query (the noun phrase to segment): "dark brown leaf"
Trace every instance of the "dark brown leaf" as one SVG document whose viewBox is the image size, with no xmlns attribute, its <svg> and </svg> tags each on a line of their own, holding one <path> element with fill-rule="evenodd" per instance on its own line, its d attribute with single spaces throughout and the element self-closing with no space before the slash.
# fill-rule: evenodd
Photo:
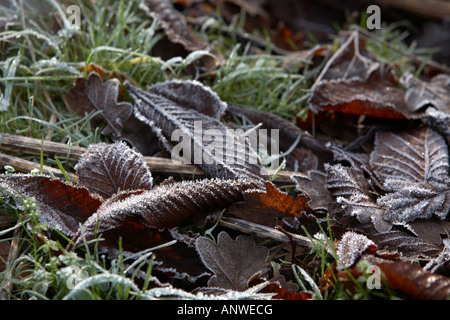
<svg viewBox="0 0 450 320">
<path fill-rule="evenodd" d="M 212 240 L 206 237 L 199 237 L 196 242 L 196 248 L 203 262 L 207 268 L 214 272 L 214 276 L 208 281 L 208 286 L 217 287 L 239 291 L 243 291 L 247 289 L 250 281 L 255 278 L 259 277 L 267 271 L 267 261 L 269 252 L 266 247 L 257 246 L 252 238 L 248 236 L 239 236 L 233 241 L 226 232 L 223 231 L 218 234 L 217 244 Z"/>
<path fill-rule="evenodd" d="M 309 198 L 308 205 L 311 209 L 316 210 L 329 211 L 329 207 L 334 200 L 332 199 L 331 195 L 326 186 L 326 179 L 327 175 L 322 172 L 313 170 L 308 172 L 308 177 L 303 175 L 295 174 L 290 177 L 296 184 L 296 188 L 303 193 Z"/>
<path fill-rule="evenodd" d="M 144 155 L 152 155 L 159 150 L 156 137 L 152 131 L 147 125 L 136 119 L 133 113 L 133 107 L 129 102 L 118 102 L 119 88 L 119 81 L 116 79 L 107 80 L 104 84 L 102 79 L 96 71 L 92 71 L 87 78 L 80 78 L 76 80 L 74 85 L 67 97 L 69 104 L 69 108 L 83 117 L 87 113 L 97 112 L 98 114 L 91 119 L 91 125 L 98 126 L 102 120 L 107 124 L 102 133 L 110 137 L 115 141 L 124 141 L 130 144 L 137 150 Z"/>
<path fill-rule="evenodd" d="M 440 74 L 432 78 L 430 82 L 423 81 L 415 77 L 409 73 L 405 73 L 399 81 L 408 88 L 405 97 L 405 98 L 411 117 L 424 117 L 425 115 L 446 118 L 448 121 L 450 112 L 450 76 L 446 74 Z"/>
<path fill-rule="evenodd" d="M 381 72 L 380 64 L 368 51 L 365 47 L 365 41 L 360 39 L 359 31 L 355 30 L 349 35 L 342 37 L 343 43 L 324 67 L 313 86 L 311 90 L 311 95 L 309 102 L 311 110 L 317 113 L 321 111 L 332 110 L 338 112 L 388 119 L 404 119 L 407 109 L 404 99 L 404 91 L 389 85 L 383 79 L 388 72 Z"/>
<path fill-rule="evenodd" d="M 418 300 L 447 300 L 450 296 L 450 280 L 449 278 L 426 271 L 415 265 L 404 262 L 396 262 L 394 263 L 383 263 L 379 265 L 380 268 L 384 274 L 390 286 L 407 294 Z"/>
<path fill-rule="evenodd" d="M 115 234 L 115 229 L 122 228 L 125 224 L 131 231 L 135 229 L 139 231 L 145 229 L 163 229 L 177 226 L 182 222 L 192 217 L 196 214 L 203 213 L 205 217 L 214 210 L 221 209 L 235 202 L 243 199 L 242 193 L 247 189 L 256 187 L 254 182 L 241 182 L 229 180 L 207 179 L 199 181 L 187 181 L 169 184 L 133 194 L 133 191 L 127 197 L 119 194 L 108 199 L 83 225 L 81 229 L 85 238 L 90 239 L 98 233 L 103 233 L 104 237 L 108 237 L 110 232 Z"/>
<path fill-rule="evenodd" d="M 250 179 L 263 181 L 268 178 L 267 172 L 261 164 L 257 155 L 251 148 L 249 142 L 243 137 L 233 133 L 218 120 L 200 112 L 204 107 L 204 100 L 215 101 L 219 106 L 211 113 L 217 115 L 217 110 L 223 110 L 223 102 L 208 88 L 196 83 L 187 82 L 183 84 L 176 82 L 177 86 L 196 86 L 197 97 L 186 106 L 182 103 L 190 100 L 185 98 L 171 100 L 173 96 L 166 94 L 159 84 L 157 89 L 150 87 L 148 91 L 144 91 L 127 83 L 126 85 L 135 102 L 135 114 L 137 118 L 147 124 L 156 132 L 166 148 L 171 154 L 172 158 L 196 165 L 214 177 L 226 179 Z M 173 141 L 178 139 L 179 144 L 173 146 Z M 178 87 L 177 92 L 187 92 Z M 171 82 L 167 82 L 165 86 L 171 86 Z M 200 110 L 192 109 L 198 106 Z M 165 96 L 158 93 L 162 91 Z"/>
<path fill-rule="evenodd" d="M 381 232 L 390 230 L 392 226 L 391 222 L 386 221 L 384 217 L 385 210 L 377 204 L 371 187 L 361 171 L 356 169 L 350 168 L 339 165 L 326 165 L 327 177 L 326 182 L 326 186 L 332 196 L 343 208 L 347 215 L 352 216 L 356 216 L 358 220 L 364 223 L 373 223 L 377 230 Z"/>
<path fill-rule="evenodd" d="M 186 50 L 193 51 L 207 49 L 208 45 L 196 36 L 190 27 L 186 22 L 184 16 L 177 12 L 169 0 L 142 0 L 142 7 L 146 12 L 150 16 L 154 19 L 157 19 L 172 42 L 178 43 L 184 46 Z"/>
<path fill-rule="evenodd" d="M 160 56 L 164 59 L 169 59 L 175 56 L 185 56 L 191 52 L 201 53 L 194 61 L 184 68 L 183 72 L 198 75 L 199 72 L 206 73 L 218 67 L 218 61 L 223 59 L 220 53 L 211 46 L 198 37 L 187 23 L 184 16 L 177 11 L 169 0 L 143 0 L 141 6 L 149 16 L 158 21 L 162 27 L 170 42 L 166 43 L 160 40 L 153 48 L 153 54 Z"/>
<path fill-rule="evenodd" d="M 332 111 L 388 119 L 405 119 L 405 115 L 401 112 L 406 110 L 406 106 L 404 100 L 404 91 L 397 88 L 388 86 L 379 82 L 355 80 L 350 81 L 344 80 L 336 80 L 334 81 L 329 81 L 318 84 L 314 89 L 313 96 L 310 101 L 312 108 L 321 111 Z"/>
<path fill-rule="evenodd" d="M 150 171 L 140 154 L 127 147 L 123 142 L 118 142 L 114 144 L 99 143 L 90 146 L 75 167 L 79 178 L 78 183 L 83 186 L 87 187 L 92 192 L 99 194 L 106 199 L 120 192 L 127 191 L 131 191 L 140 189 L 151 190 L 153 183 L 153 179 Z"/>
<path fill-rule="evenodd" d="M 429 260 L 438 256 L 443 249 L 439 246 L 421 238 L 409 231 L 395 226 L 390 231 L 381 232 L 376 229 L 373 224 L 365 223 L 361 223 L 358 221 L 352 221 L 348 228 L 363 233 L 376 244 L 379 250 L 386 250 L 393 254 L 401 254 L 400 259 L 406 261 L 416 261 L 419 259 Z"/>
<path fill-rule="evenodd" d="M 94 212 L 96 212 L 103 202 L 103 200 L 100 196 L 91 193 L 86 187 L 76 186 L 46 176 L 14 174 L 15 175 L 0 175 L 0 183 L 2 187 L 16 195 L 19 199 L 23 198 L 17 192 L 25 197 L 34 197 L 41 212 L 41 222 L 59 230 L 67 235 L 73 235 L 79 230 L 79 224 L 83 224 Z"/>
</svg>

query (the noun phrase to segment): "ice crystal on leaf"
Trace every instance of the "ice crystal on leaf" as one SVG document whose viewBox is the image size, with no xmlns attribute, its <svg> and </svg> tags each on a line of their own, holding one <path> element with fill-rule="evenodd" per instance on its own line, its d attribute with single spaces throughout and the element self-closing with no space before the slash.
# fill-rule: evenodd
<svg viewBox="0 0 450 320">
<path fill-rule="evenodd" d="M 386 208 L 385 219 L 393 223 L 402 224 L 420 218 L 429 219 L 433 214 L 442 219 L 447 217 L 450 207 L 450 196 L 448 152 L 446 143 L 443 137 L 428 127 L 401 132 L 385 132 L 377 133 L 375 140 L 375 146 L 370 159 L 374 173 L 388 193 L 378 199 L 377 203 Z"/>
<path fill-rule="evenodd" d="M 79 177 L 79 184 L 89 188 L 92 192 L 100 194 L 105 199 L 110 197 L 122 191 L 129 191 L 141 189 L 151 190 L 153 183 L 153 179 L 150 170 L 143 160 L 141 155 L 131 149 L 122 142 L 118 142 L 110 145 L 103 143 L 91 145 L 78 163 L 75 168 Z"/>
<path fill-rule="evenodd" d="M 134 114 L 140 120 L 152 128 L 173 158 L 197 165 L 213 177 L 225 179 L 243 179 L 266 180 L 268 176 L 257 155 L 252 149 L 248 140 L 234 133 L 218 120 L 217 115 L 224 110 L 224 103 L 218 99 L 217 95 L 208 88 L 196 82 L 173 82 L 169 81 L 150 87 L 145 91 L 126 83 L 129 92 L 135 102 Z M 172 138 L 180 139 L 174 149 Z M 174 86 L 179 94 L 169 93 Z M 204 106 L 209 100 L 212 105 Z M 192 96 L 191 90 L 195 93 L 195 97 Z M 175 132 L 178 137 L 172 137 Z M 188 97 L 180 95 L 189 95 Z M 181 150 L 177 149 L 181 146 Z"/>
<path fill-rule="evenodd" d="M 365 236 L 361 234 L 356 233 L 352 231 L 347 231 L 342 237 L 335 245 L 335 247 L 337 258 L 340 263 L 338 265 L 338 270 L 351 267 L 362 254 L 371 246 L 374 248 L 376 247 L 374 242 Z"/>
<path fill-rule="evenodd" d="M 265 273 L 269 250 L 265 247 L 258 247 L 250 236 L 239 236 L 234 240 L 225 232 L 221 232 L 218 236 L 217 244 L 209 238 L 201 237 L 197 239 L 196 248 L 204 264 L 216 274 L 207 282 L 209 286 L 240 291 L 247 290 L 249 281 L 261 274 Z"/>
<path fill-rule="evenodd" d="M 242 192 L 255 186 L 255 182 L 213 179 L 207 179 L 198 181 L 183 181 L 153 188 L 155 189 L 132 193 L 127 196 L 117 195 L 107 200 L 99 209 L 96 214 L 91 216 L 82 227 L 85 237 L 90 238 L 94 236 L 96 232 L 101 233 L 121 227 L 124 223 L 132 223 L 138 228 L 146 228 L 163 229 L 176 226 L 183 221 L 200 213 L 204 213 L 205 216 L 216 209 L 220 209 L 232 203 L 243 199 Z"/>
<path fill-rule="evenodd" d="M 347 214 L 352 216 L 356 216 L 359 221 L 364 223 L 373 222 L 378 231 L 388 231 L 392 225 L 388 222 L 384 220 L 384 209 L 377 204 L 370 186 L 360 170 L 345 167 L 339 164 L 335 165 L 326 165 L 327 178 L 326 185 L 332 196 L 340 203 Z"/>
</svg>

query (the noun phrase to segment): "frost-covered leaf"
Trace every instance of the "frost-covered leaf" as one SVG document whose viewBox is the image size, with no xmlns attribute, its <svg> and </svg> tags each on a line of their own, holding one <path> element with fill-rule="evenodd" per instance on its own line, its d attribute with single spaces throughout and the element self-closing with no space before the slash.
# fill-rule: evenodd
<svg viewBox="0 0 450 320">
<path fill-rule="evenodd" d="M 194 80 L 172 80 L 164 82 L 156 83 L 148 88 L 147 91 L 164 97 L 169 100 L 188 109 L 195 110 L 209 117 L 219 120 L 227 108 L 227 104 L 221 100 L 217 94 L 208 87 L 205 86 L 199 82 Z"/>
<path fill-rule="evenodd" d="M 93 110 L 101 112 L 101 115 L 107 124 L 104 132 L 112 133 L 113 137 L 117 138 L 120 136 L 123 123 L 132 115 L 133 109 L 131 104 L 127 102 L 118 102 L 119 88 L 119 81 L 116 79 L 111 79 L 104 83 L 102 79 L 96 71 L 90 73 L 88 79 L 80 78 L 75 81 L 75 85 L 69 96 L 72 108 L 81 114 L 85 112 L 89 112 Z M 78 108 L 84 108 L 79 111 Z"/>
<path fill-rule="evenodd" d="M 428 120 L 428 123 L 444 137 L 446 138 L 448 144 L 450 144 L 450 76 L 447 74 L 439 74 L 433 77 L 429 82 L 423 81 L 413 76 L 412 74 L 406 73 L 400 79 L 400 81 L 407 89 L 405 100 L 408 107 L 408 116 L 411 118 L 418 118 Z"/>
<path fill-rule="evenodd" d="M 25 197 L 34 197 L 41 212 L 41 222 L 59 230 L 67 235 L 72 235 L 76 233 L 80 224 L 84 223 L 103 203 L 103 199 L 99 196 L 91 193 L 87 188 L 79 186 L 75 186 L 47 176 L 33 175 L 15 174 L 13 175 L 4 175 L 0 176 L 0 185 L 20 199 L 22 194 Z"/>
<path fill-rule="evenodd" d="M 349 229 L 364 233 L 366 236 L 376 244 L 379 250 L 384 250 L 394 254 L 401 254 L 400 259 L 406 261 L 415 261 L 419 259 L 431 259 L 439 255 L 442 250 L 440 246 L 434 244 L 419 237 L 408 230 L 395 226 L 390 230 L 381 232 L 376 229 L 373 224 L 361 223 L 357 221 L 353 221 Z"/>
<path fill-rule="evenodd" d="M 363 253 L 367 250 L 375 250 L 376 246 L 374 242 L 365 236 L 361 234 L 356 233 L 352 231 L 347 231 L 340 240 L 336 241 L 335 246 L 336 253 L 338 262 L 337 270 L 341 270 L 351 267 Z"/>
<path fill-rule="evenodd" d="M 359 221 L 365 223 L 372 222 L 379 231 L 388 231 L 392 225 L 384 219 L 384 209 L 375 202 L 374 196 L 370 186 L 360 170 L 345 167 L 339 164 L 335 165 L 325 165 L 327 175 L 326 186 L 330 193 L 343 208 L 347 215 L 356 216 Z"/>
<path fill-rule="evenodd" d="M 100 143 L 91 145 L 75 167 L 79 178 L 78 183 L 86 187 L 93 192 L 99 194 L 106 199 L 122 191 L 131 191 L 141 189 L 151 190 L 153 183 L 153 179 L 150 171 L 143 159 L 141 155 L 130 148 L 124 142 L 118 142 L 113 144 Z"/>
<path fill-rule="evenodd" d="M 404 184 L 399 189 L 394 192 L 389 193 L 379 198 L 377 202 L 380 206 L 386 207 L 385 215 L 385 219 L 393 223 L 401 224 L 419 219 L 428 219 L 435 215 L 443 220 L 447 217 L 450 209 L 450 186 L 432 181 L 425 183 L 416 183 Z"/>
<path fill-rule="evenodd" d="M 67 96 L 67 100 L 69 103 L 69 108 L 83 117 L 87 113 L 98 112 L 91 120 L 91 126 L 98 126 L 102 120 L 107 124 L 102 133 L 110 137 L 115 141 L 125 141 L 131 145 L 137 150 L 144 155 L 153 155 L 158 149 L 156 136 L 146 124 L 140 121 L 134 116 L 132 103 L 118 101 L 119 95 L 119 81 L 114 78 L 103 82 L 102 77 L 98 74 L 99 70 L 96 68 L 90 72 L 88 78 L 78 78 Z"/>
<path fill-rule="evenodd" d="M 251 237 L 241 235 L 234 240 L 225 232 L 223 231 L 218 234 L 217 244 L 212 240 L 206 237 L 199 237 L 196 242 L 196 248 L 203 262 L 214 274 L 208 282 L 208 286 L 217 287 L 239 291 L 246 291 L 251 280 L 264 274 L 267 270 L 266 260 L 268 259 L 269 252 L 266 247 L 257 246 Z"/>
<path fill-rule="evenodd" d="M 311 105 L 316 109 L 322 111 L 331 111 L 388 119 L 404 119 L 405 117 L 402 112 L 407 108 L 404 102 L 404 91 L 398 88 L 388 86 L 384 84 L 373 81 L 366 81 L 356 80 L 350 81 L 336 80 L 319 83 L 313 92 L 313 97 L 310 101 Z"/>
<path fill-rule="evenodd" d="M 340 37 L 343 43 L 331 58 L 320 74 L 317 80 L 333 80 L 337 79 L 354 80 L 368 80 L 372 74 L 380 68 L 380 64 L 369 52 L 365 47 L 365 41 L 361 40 L 358 30 L 356 30 L 351 33 Z"/>
<path fill-rule="evenodd" d="M 443 137 L 428 127 L 399 132 L 378 132 L 375 137 L 374 148 L 371 154 L 370 161 L 372 167 L 375 174 L 388 190 L 395 190 L 400 188 L 403 184 L 416 182 L 421 183 L 427 182 L 432 180 L 443 183 L 448 180 L 449 172 L 448 152 L 446 143 Z"/>
<path fill-rule="evenodd" d="M 393 119 L 401 119 L 405 118 L 406 105 L 404 101 L 404 91 L 391 85 L 384 79 L 386 74 L 390 74 L 385 70 L 381 71 L 382 64 L 366 49 L 364 40 L 360 40 L 360 33 L 356 30 L 343 36 L 341 46 L 328 61 L 317 78 L 312 88 L 309 103 L 311 110 L 316 112 L 331 110 L 338 112 L 382 118 Z"/>
<path fill-rule="evenodd" d="M 290 177 L 296 184 L 296 188 L 300 191 L 308 196 L 309 200 L 307 203 L 310 208 L 314 210 L 319 210 L 328 211 L 330 205 L 333 201 L 330 193 L 326 187 L 326 174 L 322 172 L 313 170 L 308 172 L 308 177 L 303 176 L 305 175 L 294 174 Z"/>
<path fill-rule="evenodd" d="M 158 41 L 152 49 L 153 55 L 160 56 L 164 59 L 170 59 L 174 57 L 186 57 L 185 64 L 183 71 L 198 76 L 198 71 L 205 73 L 218 67 L 218 61 L 223 59 L 222 55 L 210 45 L 197 36 L 182 14 L 176 10 L 170 0 L 143 0 L 140 6 L 151 18 L 157 20 L 167 36 L 168 41 L 165 39 Z"/>
<path fill-rule="evenodd" d="M 126 85 L 135 102 L 135 113 L 136 117 L 151 127 L 156 133 L 166 148 L 170 152 L 173 159 L 195 164 L 215 178 L 230 179 L 243 179 L 266 180 L 268 176 L 258 157 L 251 148 L 249 142 L 242 136 L 235 134 L 216 119 L 202 113 L 194 108 L 199 105 L 200 110 L 204 110 L 204 100 L 209 99 L 219 104 L 216 110 L 222 110 L 223 104 L 210 89 L 197 83 L 187 82 L 183 84 L 175 81 L 175 85 L 196 86 L 197 97 L 193 97 L 193 102 L 186 106 L 182 103 L 188 99 L 176 99 L 162 91 L 162 85 L 158 85 L 157 89 L 150 87 L 146 92 L 127 83 Z M 163 84 L 170 89 L 173 83 L 167 82 Z M 178 92 L 185 91 L 178 87 Z M 218 114 L 215 110 L 212 114 Z"/>
<path fill-rule="evenodd" d="M 177 12 L 169 0 L 142 0 L 141 6 L 146 12 L 150 16 L 158 21 L 172 42 L 182 44 L 186 50 L 192 51 L 205 49 L 207 48 L 207 44 L 197 37 L 185 20 L 184 16 Z"/>
<path fill-rule="evenodd" d="M 260 125 L 258 132 L 262 132 L 261 130 L 267 130 L 262 133 L 265 134 L 267 131 L 267 150 L 272 154 L 272 150 L 279 150 L 278 152 L 285 153 L 293 147 L 295 147 L 294 151 L 288 154 L 286 157 L 287 166 L 295 167 L 295 161 L 297 161 L 299 166 L 299 171 L 306 172 L 310 169 L 313 170 L 310 166 L 301 164 L 304 160 L 305 152 L 299 150 L 307 150 L 312 153 L 311 158 L 315 158 L 316 163 L 314 170 L 318 167 L 322 167 L 324 163 L 329 162 L 333 159 L 332 155 L 329 149 L 325 146 L 325 142 L 314 137 L 308 132 L 303 130 L 289 121 L 272 113 L 248 108 L 240 108 L 229 104 L 227 111 L 246 119 L 249 123 L 255 125 Z M 273 138 L 278 145 L 272 146 L 272 131 L 278 134 Z"/>
<path fill-rule="evenodd" d="M 247 189 L 255 187 L 254 182 L 212 179 L 206 179 L 198 181 L 184 181 L 156 187 L 151 190 L 142 190 L 138 192 L 131 192 L 127 195 L 119 194 L 108 199 L 82 226 L 82 231 L 87 239 L 91 238 L 97 233 L 103 233 L 105 238 L 110 234 L 116 236 L 122 233 L 119 231 L 125 228 L 132 233 L 133 229 L 137 230 L 150 229 L 163 229 L 177 226 L 183 221 L 199 214 L 206 215 L 218 209 L 222 209 L 236 201 L 243 201 L 242 193 Z"/>
<path fill-rule="evenodd" d="M 399 81 L 408 88 L 405 98 L 409 110 L 414 117 L 422 117 L 429 113 L 427 109 L 429 108 L 433 108 L 441 112 L 443 114 L 450 114 L 450 76 L 446 74 L 440 74 L 432 78 L 430 82 L 423 81 L 415 77 L 409 73 L 405 73 Z"/>
<path fill-rule="evenodd" d="M 389 192 L 378 199 L 377 203 L 386 208 L 385 219 L 393 223 L 402 224 L 419 218 L 428 219 L 434 214 L 440 218 L 445 220 L 450 208 L 450 196 L 448 150 L 445 139 L 430 128 L 425 127 L 398 133 L 390 132 L 377 133 L 375 140 L 375 147 L 371 155 L 371 165 L 376 176 L 382 183 L 384 188 Z"/>
</svg>

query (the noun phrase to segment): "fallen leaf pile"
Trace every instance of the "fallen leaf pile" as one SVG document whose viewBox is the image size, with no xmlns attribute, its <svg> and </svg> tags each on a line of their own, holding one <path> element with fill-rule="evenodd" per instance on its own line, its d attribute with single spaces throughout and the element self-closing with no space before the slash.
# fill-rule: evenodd
<svg viewBox="0 0 450 320">
<path fill-rule="evenodd" d="M 276 115 L 227 105 L 213 90 L 196 80 L 174 80 L 153 84 L 144 90 L 127 81 L 105 77 L 94 67 L 86 78 L 77 79 L 68 97 L 70 108 L 80 114 L 98 112 L 92 124 L 105 123 L 102 133 L 116 142 L 91 145 L 75 167 L 79 180 L 76 184 L 41 175 L 21 174 L 2 174 L 0 182 L 6 197 L 34 197 L 42 215 L 40 221 L 72 238 L 74 251 L 84 240 L 93 240 L 100 234 L 99 248 L 111 258 L 117 257 L 120 238 L 124 255 L 132 255 L 175 239 L 177 243 L 155 252 L 154 270 L 167 277 L 198 284 L 197 293 L 244 291 L 267 280 L 261 292 L 270 293 L 281 299 L 310 299 L 314 294 L 301 290 L 293 281 L 292 268 L 282 268 L 276 275 L 270 266 L 271 259 L 281 258 L 292 263 L 302 262 L 309 248 L 299 248 L 294 239 L 275 252 L 260 244 L 263 239 L 227 230 L 218 233 L 216 241 L 195 231 L 182 231 L 180 226 L 193 225 L 201 228 L 221 217 L 232 217 L 282 231 L 288 235 L 316 235 L 329 224 L 334 235 L 326 247 L 336 261 L 320 280 L 323 291 L 336 282 L 348 280 L 348 271 L 356 277 L 362 276 L 356 264 L 363 259 L 379 267 L 385 275 L 384 281 L 394 288 L 416 299 L 445 299 L 450 294 L 448 240 L 450 229 L 450 186 L 448 145 L 450 141 L 450 76 L 442 73 L 426 80 L 406 74 L 398 80 L 395 73 L 370 54 L 358 30 L 341 33 L 341 46 L 328 59 L 315 79 L 309 98 L 310 113 L 306 119 L 296 119 L 297 125 Z M 283 153 L 293 146 L 292 152 L 285 156 L 289 169 L 298 168 L 292 175 L 291 189 L 287 190 L 271 182 L 267 171 L 247 138 L 229 129 L 223 116 L 228 114 L 242 117 L 252 124 L 263 123 L 257 130 L 279 129 L 280 148 Z M 211 58 L 215 53 L 213 47 L 198 38 L 169 1 L 148 1 L 142 3 L 149 16 L 160 21 L 169 41 L 190 53 L 201 50 L 204 57 L 191 66 L 203 72 L 210 72 L 220 60 Z M 153 155 L 158 152 L 194 164 L 210 175 L 207 179 L 194 181 L 163 180 L 158 186 L 141 155 Z M 298 49 L 314 63 L 317 56 Z M 181 154 L 177 144 L 181 140 L 188 146 Z M 265 14 L 253 5 L 255 18 Z M 179 133 L 175 144 L 173 133 Z"/>
</svg>

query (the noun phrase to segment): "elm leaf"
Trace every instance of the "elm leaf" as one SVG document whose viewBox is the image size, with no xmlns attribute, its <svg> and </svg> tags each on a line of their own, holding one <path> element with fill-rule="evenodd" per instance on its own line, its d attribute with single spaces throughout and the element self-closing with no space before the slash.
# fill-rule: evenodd
<svg viewBox="0 0 450 320">
<path fill-rule="evenodd" d="M 140 89 L 126 82 L 129 93 L 135 101 L 134 113 L 137 118 L 148 125 L 158 136 L 167 150 L 171 153 L 172 158 L 196 165 L 215 178 L 230 179 L 250 179 L 262 181 L 268 178 L 267 172 L 245 137 L 235 134 L 217 119 L 204 113 L 204 101 L 208 99 L 216 102 L 218 110 L 223 110 L 223 104 L 209 88 L 196 83 L 196 97 L 192 98 L 195 103 L 185 104 L 186 99 L 171 96 L 165 93 L 161 86 L 151 87 L 146 91 Z M 184 82 L 184 86 L 192 87 L 192 82 Z M 179 143 L 174 147 L 172 141 L 178 139 Z M 172 86 L 171 82 L 166 82 L 165 86 Z M 177 91 L 184 91 L 178 87 Z"/>
<path fill-rule="evenodd" d="M 110 198 L 84 223 L 81 229 L 87 239 L 91 239 L 97 233 L 103 233 L 104 238 L 111 234 L 116 235 L 117 231 L 124 227 L 128 230 L 154 229 L 158 230 L 175 227 L 180 223 L 199 214 L 206 215 L 218 209 L 222 209 L 234 202 L 243 200 L 242 194 L 245 190 L 255 188 L 255 182 L 213 179 L 206 179 L 202 180 L 178 182 L 156 187 L 150 190 L 140 190 L 121 193 Z"/>
<path fill-rule="evenodd" d="M 449 165 L 447 145 L 443 137 L 428 127 L 421 128 L 400 132 L 380 132 L 376 133 L 373 152 L 371 153 L 370 162 L 375 174 L 384 185 L 387 190 L 394 190 L 404 183 L 418 182 L 419 183 L 433 180 L 444 183 L 449 178 Z"/>
<path fill-rule="evenodd" d="M 121 141 L 113 144 L 100 143 L 91 145 L 75 167 L 79 178 L 78 183 L 88 188 L 92 192 L 100 194 L 103 198 L 107 199 L 121 191 L 129 191 L 141 189 L 151 190 L 153 183 L 153 179 L 150 170 L 140 154 L 134 151 Z"/>
</svg>

